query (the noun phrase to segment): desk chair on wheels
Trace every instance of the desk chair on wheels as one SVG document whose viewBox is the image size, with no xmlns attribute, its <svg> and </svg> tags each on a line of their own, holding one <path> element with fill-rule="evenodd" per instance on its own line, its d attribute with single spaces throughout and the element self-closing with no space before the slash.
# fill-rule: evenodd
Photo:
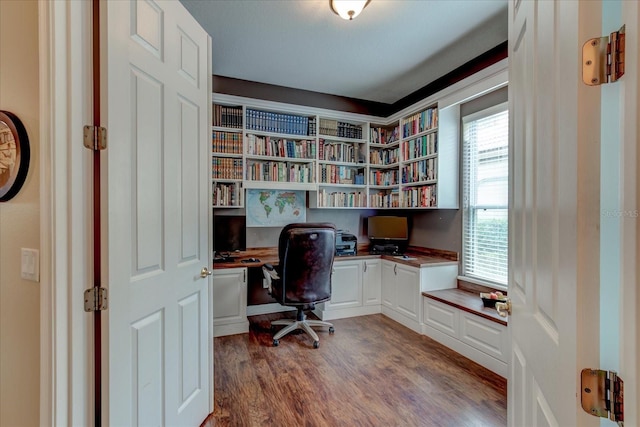
<svg viewBox="0 0 640 427">
<path fill-rule="evenodd" d="M 268 285 L 271 294 L 281 305 L 297 307 L 296 319 L 284 319 L 271 322 L 271 329 L 278 325 L 286 325 L 273 338 L 273 345 L 278 347 L 280 338 L 295 330 L 301 329 L 313 338 L 313 348 L 319 348 L 319 337 L 311 327 L 320 326 L 329 326 L 329 333 L 334 333 L 333 324 L 327 322 L 307 319 L 304 310 L 313 309 L 316 303 L 328 301 L 331 297 L 331 280 L 335 250 L 336 227 L 329 223 L 294 223 L 284 227 L 280 233 L 278 249 L 279 265 L 275 268 L 269 264 L 263 265 L 263 273 Z"/>
</svg>

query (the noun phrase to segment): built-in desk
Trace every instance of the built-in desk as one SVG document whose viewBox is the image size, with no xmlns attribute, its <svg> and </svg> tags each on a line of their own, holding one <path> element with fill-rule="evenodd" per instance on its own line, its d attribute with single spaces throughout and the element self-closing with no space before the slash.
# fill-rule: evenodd
<svg viewBox="0 0 640 427">
<path fill-rule="evenodd" d="M 381 313 L 417 332 L 428 336 L 501 375 L 506 376 L 506 354 L 508 347 L 507 321 L 499 316 L 495 310 L 483 307 L 479 294 L 458 288 L 458 262 L 456 253 L 412 247 L 402 256 L 370 254 L 367 247 L 359 246 L 356 255 L 335 258 L 331 301 L 317 304 L 314 313 L 323 320 Z M 275 302 L 263 287 L 261 266 L 266 263 L 278 265 L 277 248 L 254 248 L 234 253 L 235 262 L 214 262 L 213 267 L 213 288 L 214 336 L 249 332 L 247 316 L 292 310 Z M 243 263 L 242 259 L 257 258 L 259 262 Z"/>
<path fill-rule="evenodd" d="M 404 256 L 384 255 L 370 253 L 367 245 L 359 245 L 356 255 L 336 256 L 334 262 L 332 297 L 328 302 L 316 304 L 315 314 L 322 319 L 333 319 L 379 313 L 383 313 L 406 326 L 420 332 L 421 315 L 420 291 L 455 287 L 458 268 L 457 253 L 414 247 L 409 247 Z M 278 265 L 277 247 L 267 248 L 253 248 L 231 254 L 234 260 L 230 262 L 213 262 L 213 285 L 214 334 L 218 336 L 249 331 L 246 316 L 272 313 L 291 309 L 276 302 L 268 293 L 263 284 L 261 266 L 267 263 Z M 256 262 L 242 262 L 252 258 L 260 260 Z"/>
</svg>

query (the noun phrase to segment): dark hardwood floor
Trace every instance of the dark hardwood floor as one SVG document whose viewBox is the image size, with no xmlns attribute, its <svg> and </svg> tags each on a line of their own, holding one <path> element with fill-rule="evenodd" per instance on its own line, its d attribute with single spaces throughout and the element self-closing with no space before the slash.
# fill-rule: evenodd
<svg viewBox="0 0 640 427">
<path fill-rule="evenodd" d="M 409 330 L 381 314 L 335 320 L 335 335 L 320 329 L 320 348 L 313 349 L 311 339 L 305 334 L 289 335 L 281 339 L 279 347 L 273 347 L 269 326 L 269 321 L 282 315 L 251 316 L 250 333 L 217 338 L 214 342 L 215 411 L 201 426 L 404 426 L 506 426 L 506 380 L 426 337 Z"/>
</svg>

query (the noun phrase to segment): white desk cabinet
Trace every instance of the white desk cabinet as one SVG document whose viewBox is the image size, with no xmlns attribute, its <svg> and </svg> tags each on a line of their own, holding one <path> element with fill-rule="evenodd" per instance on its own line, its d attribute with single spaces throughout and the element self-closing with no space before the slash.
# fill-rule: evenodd
<svg viewBox="0 0 640 427">
<path fill-rule="evenodd" d="M 334 262 L 332 276 L 332 291 L 331 300 L 325 303 L 325 310 L 331 310 L 358 307 L 362 306 L 363 301 L 362 288 L 361 261 L 355 260 L 350 260 L 346 261 Z"/>
<path fill-rule="evenodd" d="M 363 305 L 369 305 L 380 306 L 381 302 L 381 259 L 364 259 L 362 262 L 362 272 L 363 294 Z"/>
<path fill-rule="evenodd" d="M 214 337 L 248 332 L 249 328 L 249 324 L 246 313 L 247 309 L 247 268 L 214 269 L 212 274 L 213 285 L 212 300 Z"/>
<path fill-rule="evenodd" d="M 382 260 L 382 287 L 381 291 L 382 299 L 382 313 L 416 332 L 421 333 L 422 314 L 423 310 L 421 292 L 429 290 L 455 288 L 457 284 L 456 279 L 458 271 L 457 263 L 453 263 L 423 266 L 419 268 L 388 260 Z"/>
<path fill-rule="evenodd" d="M 314 312 L 320 319 L 326 320 L 380 313 L 380 292 L 381 280 L 379 272 L 380 259 L 357 259 L 335 258 L 332 279 L 332 295 L 330 301 L 316 305 Z"/>
</svg>

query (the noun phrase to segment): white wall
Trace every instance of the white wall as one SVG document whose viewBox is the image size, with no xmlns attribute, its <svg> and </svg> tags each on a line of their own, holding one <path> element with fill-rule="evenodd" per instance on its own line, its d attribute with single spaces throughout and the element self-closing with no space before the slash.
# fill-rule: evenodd
<svg viewBox="0 0 640 427">
<path fill-rule="evenodd" d="M 1 0 L 0 5 L 0 109 L 12 112 L 21 119 L 29 136 L 31 151 L 31 159 L 27 180 L 19 193 L 11 200 L 0 204 L 0 426 L 34 426 L 39 424 L 39 323 L 40 291 L 38 283 L 20 279 L 20 248 L 31 248 L 40 249 L 39 160 L 38 16 L 38 1 Z"/>
</svg>

